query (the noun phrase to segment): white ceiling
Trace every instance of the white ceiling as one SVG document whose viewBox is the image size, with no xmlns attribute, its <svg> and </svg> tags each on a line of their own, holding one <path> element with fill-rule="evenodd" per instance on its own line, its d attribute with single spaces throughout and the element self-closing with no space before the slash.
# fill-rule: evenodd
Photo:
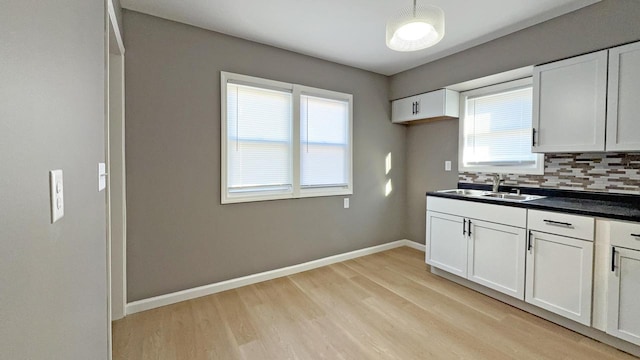
<svg viewBox="0 0 640 360">
<path fill-rule="evenodd" d="M 386 75 L 391 75 L 429 62 L 600 1 L 598 0 L 419 0 L 419 4 L 438 5 L 445 13 L 445 37 L 439 44 L 424 50 L 408 53 L 394 52 L 385 46 L 385 25 L 389 17 L 414 3 L 410 0 L 120 0 L 124 8 L 204 28 L 304 54 L 363 69 Z"/>
</svg>

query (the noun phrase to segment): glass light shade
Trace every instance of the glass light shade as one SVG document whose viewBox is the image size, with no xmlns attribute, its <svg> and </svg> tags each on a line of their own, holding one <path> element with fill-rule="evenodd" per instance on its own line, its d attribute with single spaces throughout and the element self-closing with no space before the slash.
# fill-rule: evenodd
<svg viewBox="0 0 640 360">
<path fill-rule="evenodd" d="M 386 44 L 391 50 L 406 52 L 424 49 L 434 45 L 440 41 L 444 35 L 444 12 L 439 7 L 431 6 L 418 5 L 414 8 L 410 8 L 402 12 L 387 22 L 386 29 Z"/>
</svg>

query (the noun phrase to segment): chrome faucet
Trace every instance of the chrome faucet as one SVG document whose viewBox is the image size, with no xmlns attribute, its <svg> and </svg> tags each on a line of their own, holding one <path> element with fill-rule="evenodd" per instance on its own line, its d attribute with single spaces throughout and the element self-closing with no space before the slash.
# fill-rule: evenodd
<svg viewBox="0 0 640 360">
<path fill-rule="evenodd" d="M 499 192 L 499 189 L 500 183 L 504 182 L 504 179 L 502 174 L 494 174 L 492 177 L 493 181 L 492 186 L 492 191 L 495 192 Z"/>
</svg>

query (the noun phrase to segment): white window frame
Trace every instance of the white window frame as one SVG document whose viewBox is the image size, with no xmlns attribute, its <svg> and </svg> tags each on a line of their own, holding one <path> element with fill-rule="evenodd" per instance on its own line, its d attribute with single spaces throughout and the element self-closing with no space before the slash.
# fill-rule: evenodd
<svg viewBox="0 0 640 360">
<path fill-rule="evenodd" d="M 507 82 L 488 86 L 460 93 L 460 110 L 458 162 L 458 170 L 461 172 L 478 172 L 489 173 L 512 174 L 521 174 L 540 175 L 544 174 L 544 154 L 537 154 L 536 162 L 535 166 L 525 165 L 518 166 L 514 165 L 501 166 L 495 165 L 465 165 L 464 160 L 464 134 L 467 99 L 481 96 L 485 96 L 524 88 L 531 87 L 533 82 L 531 77 Z"/>
<path fill-rule="evenodd" d="M 273 200 L 314 197 L 352 195 L 353 191 L 353 95 L 344 93 L 266 79 L 222 71 L 221 78 L 221 204 L 240 203 Z M 292 190 L 284 192 L 264 192 L 251 195 L 244 193 L 228 193 L 227 172 L 227 86 L 228 81 L 239 84 L 288 91 L 292 92 L 292 152 L 291 156 Z M 301 119 L 300 108 L 301 95 L 306 95 L 348 102 L 349 117 L 348 121 L 347 178 L 347 185 L 343 187 L 321 187 L 305 188 L 301 187 L 300 123 Z"/>
</svg>

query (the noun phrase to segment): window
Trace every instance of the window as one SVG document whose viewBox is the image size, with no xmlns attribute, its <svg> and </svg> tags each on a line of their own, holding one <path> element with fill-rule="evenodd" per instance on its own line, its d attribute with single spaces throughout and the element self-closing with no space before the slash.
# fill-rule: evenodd
<svg viewBox="0 0 640 360">
<path fill-rule="evenodd" d="M 221 72 L 222 107 L 221 112 L 221 165 L 221 203 L 229 203 L 320 196 L 352 194 L 352 95 L 236 74 Z"/>
<path fill-rule="evenodd" d="M 543 174 L 543 155 L 531 153 L 532 105 L 532 80 L 528 78 L 482 88 L 462 93 L 461 100 L 460 150 L 459 171 L 510 173 L 521 174 Z"/>
</svg>

